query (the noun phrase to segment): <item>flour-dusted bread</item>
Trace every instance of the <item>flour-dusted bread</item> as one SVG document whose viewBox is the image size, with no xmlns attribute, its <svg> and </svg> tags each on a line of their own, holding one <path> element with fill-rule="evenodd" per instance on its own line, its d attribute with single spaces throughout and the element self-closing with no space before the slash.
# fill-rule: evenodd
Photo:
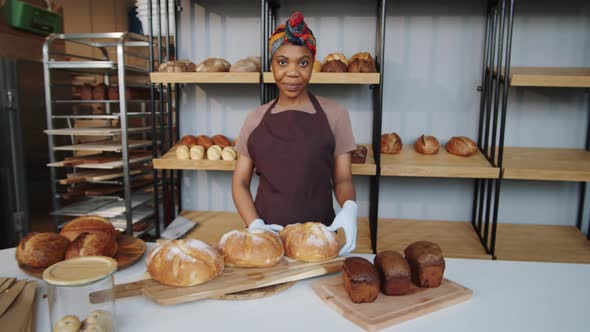
<svg viewBox="0 0 590 332">
<path fill-rule="evenodd" d="M 208 58 L 199 63 L 196 67 L 196 72 L 227 72 L 230 70 L 231 64 L 225 60 L 220 58 Z"/>
<path fill-rule="evenodd" d="M 63 260 L 65 255 L 66 249 L 70 242 L 67 238 L 57 234 L 48 232 L 44 233 L 32 232 L 25 236 L 20 242 L 16 249 L 16 260 L 22 265 L 35 268 L 45 268 L 58 262 Z"/>
<path fill-rule="evenodd" d="M 224 265 L 223 256 L 209 245 L 201 241 L 193 239 L 187 239 L 185 240 L 171 240 L 160 244 L 149 252 L 146 259 L 146 266 L 149 273 L 152 278 L 164 284 L 175 286 L 192 286 L 201 284 L 214 278 L 222 272 Z"/>
<path fill-rule="evenodd" d="M 262 229 L 256 229 L 252 230 L 246 229 L 234 230 L 224 234 L 219 242 L 218 247 L 224 257 L 226 266 L 249 267 L 269 267 L 278 264 L 281 260 L 284 254 L 284 249 L 283 244 L 279 236 L 274 232 Z"/>
<path fill-rule="evenodd" d="M 285 255 L 297 260 L 311 262 L 315 262 L 324 261 L 338 256 L 339 250 L 339 245 L 336 233 L 331 231 L 324 224 L 317 222 L 308 222 L 304 223 L 292 224 L 286 226 L 280 233 L 281 238 L 285 249 Z"/>
</svg>

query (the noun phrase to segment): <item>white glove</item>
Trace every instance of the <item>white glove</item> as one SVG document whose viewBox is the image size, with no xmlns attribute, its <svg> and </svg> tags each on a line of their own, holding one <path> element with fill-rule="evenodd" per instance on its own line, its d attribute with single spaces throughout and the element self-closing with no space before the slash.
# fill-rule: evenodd
<svg viewBox="0 0 590 332">
<path fill-rule="evenodd" d="M 345 233 L 346 242 L 344 246 L 340 249 L 339 255 L 343 255 L 347 254 L 351 252 L 356 248 L 357 226 L 357 212 L 358 208 L 357 204 L 353 201 L 347 200 L 342 207 L 342 208 L 336 216 L 332 224 L 327 228 L 334 232 L 342 227 Z"/>
<path fill-rule="evenodd" d="M 248 228 L 249 230 L 258 229 L 263 229 L 271 231 L 276 233 L 283 230 L 284 227 L 280 225 L 274 224 L 267 225 L 262 219 L 255 219 L 254 221 L 249 224 Z"/>
</svg>

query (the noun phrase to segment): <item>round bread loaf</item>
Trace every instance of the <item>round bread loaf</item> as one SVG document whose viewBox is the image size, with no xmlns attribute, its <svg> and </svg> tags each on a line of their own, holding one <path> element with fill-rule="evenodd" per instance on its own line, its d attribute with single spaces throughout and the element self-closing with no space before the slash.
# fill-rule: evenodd
<svg viewBox="0 0 590 332">
<path fill-rule="evenodd" d="M 402 141 L 398 134 L 396 133 L 391 133 L 389 134 L 383 134 L 381 138 L 381 153 L 388 154 L 397 154 L 401 151 L 403 146 Z"/>
<path fill-rule="evenodd" d="M 25 236 L 20 242 L 16 249 L 16 259 L 20 264 L 35 268 L 45 268 L 63 260 L 65 255 L 66 249 L 70 242 L 68 239 L 55 233 L 42 233 L 32 232 Z"/>
<path fill-rule="evenodd" d="M 195 72 L 196 70 L 196 65 L 192 62 L 188 60 L 178 60 L 174 61 L 169 61 L 162 63 L 158 66 L 158 72 Z"/>
<path fill-rule="evenodd" d="M 448 152 L 454 155 L 464 157 L 468 157 L 474 155 L 478 150 L 477 144 L 469 138 L 462 136 L 452 137 L 447 143 L 446 148 Z"/>
<path fill-rule="evenodd" d="M 433 136 L 421 135 L 416 141 L 414 145 L 416 152 L 426 155 L 432 155 L 437 154 L 440 148 L 439 141 Z"/>
<path fill-rule="evenodd" d="M 80 320 L 77 316 L 73 315 L 68 315 L 64 316 L 54 324 L 52 332 L 79 332 L 81 327 L 81 322 Z"/>
<path fill-rule="evenodd" d="M 188 160 L 190 157 L 190 151 L 187 145 L 180 145 L 176 148 L 175 152 L 176 158 L 179 160 Z"/>
<path fill-rule="evenodd" d="M 214 144 L 213 142 L 208 136 L 204 135 L 200 135 L 198 136 L 197 137 L 197 142 L 196 144 L 201 146 L 206 150 L 207 150 Z"/>
<path fill-rule="evenodd" d="M 98 216 L 88 215 L 90 216 L 82 216 L 72 220 L 64 226 L 60 233 L 63 236 L 72 241 L 77 238 L 80 234 L 84 232 L 93 233 L 102 232 L 108 234 L 116 240 L 117 232 L 110 222 L 106 219 L 102 217 Z"/>
<path fill-rule="evenodd" d="M 226 266 L 249 267 L 269 267 L 278 264 L 281 260 L 284 254 L 284 249 L 283 244 L 279 236 L 274 232 L 262 229 L 256 229 L 252 230 L 246 229 L 241 230 L 233 230 L 223 235 L 218 245 L 224 257 Z"/>
<path fill-rule="evenodd" d="M 101 232 L 91 233 L 83 232 L 76 239 L 69 244 L 66 251 L 65 258 L 66 259 L 83 256 L 101 256 L 114 257 L 118 250 L 118 245 L 115 237 L 113 237 L 106 233 Z"/>
<path fill-rule="evenodd" d="M 321 72 L 322 63 L 319 61 L 318 60 L 314 60 L 312 72 Z"/>
<path fill-rule="evenodd" d="M 341 53 L 333 53 L 326 56 L 322 64 L 321 71 L 324 72 L 348 72 L 348 61 L 345 56 Z"/>
<path fill-rule="evenodd" d="M 371 73 L 376 72 L 376 66 L 374 61 L 369 52 L 360 52 L 355 54 L 349 59 L 348 66 L 348 72 L 365 73 Z"/>
<path fill-rule="evenodd" d="M 187 239 L 185 240 L 177 240 L 167 241 L 157 246 L 148 253 L 146 260 L 146 266 L 148 271 L 152 278 L 164 284 L 175 286 L 192 286 L 201 284 L 217 276 L 222 272 L 224 265 L 223 257 L 214 249 L 207 244 L 201 241 L 193 239 Z"/>
<path fill-rule="evenodd" d="M 216 145 L 220 146 L 222 149 L 224 148 L 232 145 L 231 142 L 226 136 L 222 135 L 216 135 L 212 137 L 213 144 Z"/>
<path fill-rule="evenodd" d="M 326 226 L 318 222 L 308 222 L 300 224 L 292 224 L 285 227 L 280 233 L 281 238 L 285 249 L 285 255 L 297 260 L 309 262 L 317 262 L 327 260 L 337 256 L 340 248 L 337 237 L 335 232 L 330 231 Z"/>
<path fill-rule="evenodd" d="M 231 64 L 225 60 L 220 58 L 208 58 L 199 63 L 196 67 L 196 72 L 228 72 L 231 66 Z"/>
<path fill-rule="evenodd" d="M 228 70 L 231 72 L 259 72 L 260 70 L 260 65 L 261 61 L 259 56 L 253 56 L 246 58 L 238 61 L 231 65 L 230 69 Z"/>
</svg>

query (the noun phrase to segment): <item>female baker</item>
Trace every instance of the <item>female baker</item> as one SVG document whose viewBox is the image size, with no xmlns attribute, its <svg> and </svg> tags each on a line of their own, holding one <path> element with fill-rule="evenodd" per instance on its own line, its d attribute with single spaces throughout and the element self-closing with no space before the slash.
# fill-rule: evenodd
<svg viewBox="0 0 590 332">
<path fill-rule="evenodd" d="M 334 231 L 341 228 L 345 231 L 346 244 L 340 250 L 341 255 L 350 252 L 356 248 L 357 218 L 357 205 L 355 201 L 355 189 L 352 181 L 350 152 L 356 148 L 347 110 L 334 101 L 312 95 L 307 89 L 311 75 L 316 51 L 315 39 L 300 13 L 296 12 L 287 21 L 285 25 L 280 25 L 270 39 L 269 44 L 274 79 L 279 90 L 279 97 L 249 113 L 240 132 L 236 148 L 239 154 L 232 181 L 233 198 L 239 213 L 250 229 L 263 228 L 279 232 L 285 225 L 310 221 L 320 221 Z M 250 185 L 254 168 L 260 179 L 255 202 L 250 191 Z M 332 199 L 332 188 L 338 202 L 343 208 L 335 215 Z"/>
</svg>

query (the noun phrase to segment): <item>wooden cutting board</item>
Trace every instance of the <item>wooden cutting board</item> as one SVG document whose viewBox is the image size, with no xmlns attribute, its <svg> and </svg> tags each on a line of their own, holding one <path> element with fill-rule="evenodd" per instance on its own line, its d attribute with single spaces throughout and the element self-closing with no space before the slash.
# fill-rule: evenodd
<svg viewBox="0 0 590 332">
<path fill-rule="evenodd" d="M 317 295 L 334 310 L 360 327 L 368 331 L 376 331 L 405 321 L 410 320 L 458 303 L 469 300 L 472 296 L 471 290 L 445 278 L 439 288 L 418 288 L 403 296 L 386 296 L 381 293 L 373 303 L 365 303 L 357 304 L 351 301 L 343 285 L 342 276 L 326 278 L 314 282 L 312 286 Z"/>
<path fill-rule="evenodd" d="M 152 279 L 147 279 L 130 283 L 115 285 L 115 298 L 129 297 L 142 294 L 160 305 L 171 305 L 189 302 L 207 298 L 214 298 L 224 295 L 304 279 L 340 271 L 344 258 L 338 257 L 324 262 L 313 263 L 301 262 L 286 258 L 274 267 L 264 268 L 250 268 L 226 267 L 221 275 L 203 284 L 191 287 L 175 287 L 162 284 Z M 101 303 L 108 294 L 100 291 L 90 294 L 90 303 Z"/>
</svg>

